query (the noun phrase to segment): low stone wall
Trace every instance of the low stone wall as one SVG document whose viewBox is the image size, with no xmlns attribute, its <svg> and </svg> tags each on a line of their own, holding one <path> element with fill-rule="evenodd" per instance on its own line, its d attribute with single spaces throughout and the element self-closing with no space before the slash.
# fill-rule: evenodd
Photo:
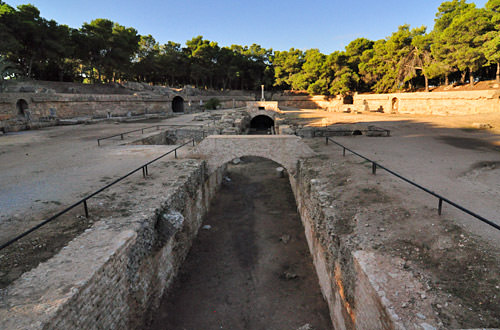
<svg viewBox="0 0 500 330">
<path fill-rule="evenodd" d="M 299 161 L 295 177 L 290 175 L 290 181 L 304 228 L 306 237 L 319 281 L 320 287 L 323 295 L 328 304 L 334 329 L 421 329 L 419 325 L 413 323 L 406 315 L 397 315 L 385 298 L 384 285 L 387 285 L 387 274 L 381 274 L 376 267 L 382 267 L 383 261 L 372 253 L 364 251 L 357 247 L 351 234 L 350 222 L 355 220 L 343 218 L 342 211 L 330 205 L 331 195 L 320 189 L 315 166 L 311 167 L 304 161 Z M 401 291 L 408 286 L 414 288 L 415 293 L 419 292 L 419 284 L 412 278 L 403 274 L 396 269 L 392 268 L 393 278 L 390 286 L 393 290 L 401 284 Z M 419 311 L 429 324 L 437 324 L 430 310 L 423 309 Z M 342 180 L 342 178 L 327 178 L 331 181 Z M 436 329 L 433 325 L 426 329 Z"/>
<path fill-rule="evenodd" d="M 280 106 L 285 106 L 301 108 L 310 108 L 315 109 L 319 108 L 329 111 L 343 112 L 349 109 L 352 111 L 376 111 L 388 113 L 423 114 L 446 115 L 462 115 L 484 113 L 500 112 L 500 90 L 480 90 L 482 91 L 433 92 L 374 94 L 357 94 L 353 96 L 353 104 L 344 104 L 343 98 L 339 97 L 332 99 L 328 99 L 323 96 L 276 96 L 272 98 L 278 101 Z"/>
<path fill-rule="evenodd" d="M 251 111 L 260 110 L 275 111 L 279 111 L 278 105 L 278 101 L 252 101 L 246 103 L 247 109 Z"/>
<path fill-rule="evenodd" d="M 417 93 L 402 93 L 365 95 L 363 94 L 354 96 L 354 105 L 365 111 L 372 111 L 382 107 L 383 111 L 388 113 L 392 112 L 397 113 L 415 114 L 458 115 L 462 115 L 483 113 L 500 112 L 500 91 L 494 90 L 485 90 L 481 91 L 440 92 L 430 93 L 421 92 Z"/>
<path fill-rule="evenodd" d="M 190 96 L 181 94 L 168 96 L 142 95 L 62 94 L 18 93 L 0 93 L 0 128 L 6 131 L 23 129 L 31 127 L 37 127 L 37 121 L 50 122 L 55 125 L 57 119 L 65 119 L 82 117 L 95 118 L 102 118 L 133 115 L 131 116 L 158 113 L 171 114 L 173 97 L 180 96 L 184 101 L 184 113 L 190 113 L 203 111 L 203 105 L 212 97 L 203 95 Z M 244 107 L 252 98 L 248 96 L 218 96 L 222 108 Z M 18 106 L 18 102 L 23 102 L 26 108 L 21 111 Z"/>
<path fill-rule="evenodd" d="M 329 97 L 318 95 L 320 96 L 297 96 L 277 95 L 273 95 L 272 100 L 277 101 L 280 108 L 281 107 L 291 107 L 303 109 L 317 109 L 319 108 L 332 111 L 342 104 L 342 100 L 340 97 L 334 98 L 327 98 Z"/>
<path fill-rule="evenodd" d="M 99 221 L 90 229 L 72 241 L 54 257 L 25 274 L 2 292 L 0 302 L 0 329 L 130 329 L 141 328 L 157 308 L 161 297 L 172 281 L 186 255 L 208 209 L 212 198 L 220 185 L 225 167 L 219 169 L 209 177 L 205 161 L 183 160 L 172 164 L 182 172 L 174 177 L 174 184 L 166 178 L 158 185 L 163 188 L 157 195 L 140 202 L 140 209 L 130 208 L 134 213 L 129 216 L 112 217 Z"/>
</svg>

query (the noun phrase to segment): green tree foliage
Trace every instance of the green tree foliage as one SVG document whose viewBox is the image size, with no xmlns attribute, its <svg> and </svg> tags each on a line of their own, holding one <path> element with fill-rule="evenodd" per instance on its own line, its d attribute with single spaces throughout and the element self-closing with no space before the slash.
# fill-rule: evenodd
<svg viewBox="0 0 500 330">
<path fill-rule="evenodd" d="M 425 91 L 429 92 L 429 77 L 435 77 L 435 74 L 433 70 L 435 62 L 432 56 L 430 48 L 432 41 L 431 37 L 428 33 L 424 35 L 417 35 L 412 38 L 412 48 L 408 55 L 402 58 L 399 64 L 399 68 L 398 79 L 400 83 L 404 83 L 418 77 L 419 72 L 424 76 L 425 86 Z"/>
<path fill-rule="evenodd" d="M 15 17 L 16 13 L 15 9 L 8 5 L 0 1 L 0 52 L 4 57 L 15 58 L 17 54 L 21 49 L 21 45 L 17 38 L 13 29 L 15 25 L 16 19 Z"/>
<path fill-rule="evenodd" d="M 303 65 L 305 61 L 304 58 L 304 52 L 298 49 L 291 48 L 289 51 L 275 51 L 272 57 L 271 61 L 274 68 L 275 74 L 275 81 L 274 85 L 283 88 L 292 88 L 298 84 L 299 79 L 294 76 L 300 74 Z"/>
<path fill-rule="evenodd" d="M 204 108 L 207 110 L 216 110 L 220 105 L 220 100 L 216 98 L 211 98 L 204 104 Z"/>
<path fill-rule="evenodd" d="M 486 34 L 485 38 L 486 40 L 483 46 L 482 52 L 483 50 L 488 65 L 492 64 L 496 64 L 496 82 L 500 84 L 500 0 L 489 0 L 485 6 L 491 16 L 491 22 L 493 26 L 491 30 Z"/>
<path fill-rule="evenodd" d="M 450 25 L 443 32 L 443 42 L 448 53 L 447 55 L 449 63 L 464 73 L 469 72 L 470 82 L 472 85 L 474 82 L 474 73 L 487 62 L 484 54 L 482 45 L 486 41 L 487 33 L 492 30 L 491 15 L 484 9 L 478 9 L 472 6 L 455 18 Z"/>
<path fill-rule="evenodd" d="M 4 87 L 4 83 L 5 79 L 12 77 L 17 72 L 14 64 L 8 61 L 4 58 L 0 56 L 0 91 L 2 91 Z"/>
<path fill-rule="evenodd" d="M 343 50 L 324 55 L 319 49 L 303 50 L 292 48 L 287 51 L 275 51 L 253 44 L 249 46 L 235 45 L 224 47 L 199 35 L 185 42 L 185 46 L 171 41 L 161 45 L 151 35 L 141 36 L 133 27 L 126 27 L 105 18 L 96 19 L 75 29 L 41 17 L 38 9 L 32 5 L 20 5 L 16 9 L 0 0 L 0 55 L 3 64 L 4 76 L 21 76 L 37 79 L 94 82 L 107 82 L 131 80 L 154 84 L 166 84 L 172 86 L 194 85 L 201 88 L 258 90 L 263 83 L 267 89 L 306 90 L 309 94 L 345 95 L 357 92 L 388 92 L 398 90 L 412 90 L 423 87 L 428 91 L 430 84 L 448 83 L 448 79 L 465 81 L 468 74 L 471 84 L 476 79 L 492 77 L 496 68 L 496 79 L 500 82 L 500 0 L 489 0 L 482 9 L 464 0 L 444 1 L 437 10 L 434 29 L 427 33 L 425 27 L 413 28 L 405 24 L 386 38 L 374 41 L 363 38 L 355 39 Z"/>
<path fill-rule="evenodd" d="M 132 58 L 139 48 L 140 37 L 135 29 L 125 27 L 106 19 L 96 19 L 88 23 L 84 23 L 81 30 L 84 42 L 82 49 L 86 55 L 82 61 L 88 65 L 88 75 L 92 81 L 96 70 L 98 81 L 101 82 L 104 76 L 106 81 L 114 81 L 124 76 L 130 67 Z"/>
</svg>

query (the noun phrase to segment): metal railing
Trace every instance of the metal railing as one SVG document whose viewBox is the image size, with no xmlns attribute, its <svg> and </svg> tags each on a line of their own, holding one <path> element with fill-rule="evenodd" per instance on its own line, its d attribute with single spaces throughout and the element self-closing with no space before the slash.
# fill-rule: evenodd
<svg viewBox="0 0 500 330">
<path fill-rule="evenodd" d="M 177 158 L 177 150 L 191 143 L 195 146 L 195 139 L 193 138 L 186 142 L 150 161 L 131 171 L 96 191 L 88 195 L 47 219 L 12 239 L 7 242 L 0 245 L 0 250 L 4 249 L 22 238 L 33 232 L 64 214 L 76 207 L 80 205 L 83 205 L 86 219 L 89 217 L 89 213 L 88 209 L 87 200 L 91 198 L 112 186 L 128 177 L 142 169 L 144 179 L 148 174 L 149 176 L 148 169 L 149 165 L 170 154 L 174 153 L 175 158 Z"/>
<path fill-rule="evenodd" d="M 156 128 L 156 130 L 159 130 L 161 126 L 162 127 L 177 127 L 175 126 L 182 127 L 191 127 L 195 126 L 198 127 L 202 127 L 202 125 L 184 124 L 159 124 L 157 125 L 149 126 L 120 133 L 100 138 L 97 138 L 97 142 L 98 146 L 102 145 L 100 143 L 100 141 L 120 136 L 121 140 L 123 140 L 125 135 L 136 132 L 141 131 L 141 134 L 144 134 L 144 131 L 150 129 Z"/>
<path fill-rule="evenodd" d="M 381 128 L 371 129 L 355 129 L 347 130 L 349 129 L 341 130 L 334 130 L 328 129 L 328 125 L 324 131 L 323 130 L 324 134 L 332 133 L 336 134 L 340 133 L 344 133 L 344 135 L 362 135 L 361 133 L 365 134 L 371 132 L 384 132 L 388 138 L 389 135 L 390 137 L 390 130 Z"/>
<path fill-rule="evenodd" d="M 441 215 L 442 211 L 443 201 L 454 207 L 495 228 L 500 230 L 500 226 L 492 221 L 485 218 L 472 211 L 471 211 L 441 195 L 434 192 L 408 179 L 397 173 L 374 161 L 360 154 L 333 140 L 329 137 L 326 137 L 326 145 L 329 141 L 343 148 L 343 155 L 345 158 L 346 150 L 371 163 L 372 163 L 372 174 L 376 174 L 377 167 L 389 173 L 414 186 L 437 198 L 438 198 L 438 214 Z"/>
</svg>

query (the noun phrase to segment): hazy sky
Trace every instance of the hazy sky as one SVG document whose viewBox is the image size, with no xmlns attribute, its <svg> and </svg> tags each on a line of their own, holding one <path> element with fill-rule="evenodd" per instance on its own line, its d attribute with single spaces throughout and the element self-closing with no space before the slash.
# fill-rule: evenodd
<svg viewBox="0 0 500 330">
<path fill-rule="evenodd" d="M 207 39 L 218 42 L 222 46 L 228 46 L 232 44 L 248 45 L 256 43 L 264 47 L 279 50 L 287 50 L 292 47 L 301 49 L 318 48 L 324 53 L 330 53 L 336 50 L 342 50 L 351 41 L 359 37 L 377 40 L 388 36 L 397 29 L 399 25 L 409 24 L 413 27 L 424 25 L 431 29 L 440 0 L 346 0 L 342 1 L 336 0 L 244 0 L 102 0 L 3 0 L 11 6 L 30 3 L 40 9 L 41 16 L 76 28 L 96 18 L 106 18 L 128 27 L 134 27 L 143 35 L 151 34 L 159 43 L 165 43 L 170 40 L 183 44 L 187 40 L 201 34 Z M 476 0 L 467 2 L 473 2 L 479 7 L 483 7 L 487 0 Z"/>
</svg>

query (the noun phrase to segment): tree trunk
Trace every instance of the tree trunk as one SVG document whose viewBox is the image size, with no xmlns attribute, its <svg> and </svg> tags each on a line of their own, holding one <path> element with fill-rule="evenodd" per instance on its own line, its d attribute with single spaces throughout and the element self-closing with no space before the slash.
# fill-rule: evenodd
<svg viewBox="0 0 500 330">
<path fill-rule="evenodd" d="M 28 68 L 28 72 L 27 75 L 29 79 L 31 76 L 32 67 L 33 59 L 33 55 L 30 59 Z"/>
<path fill-rule="evenodd" d="M 474 78 L 472 69 L 470 69 L 469 72 L 469 83 L 472 88 L 474 85 Z"/>
<path fill-rule="evenodd" d="M 447 73 L 445 76 L 445 86 L 448 86 L 449 84 L 449 77 Z"/>
<path fill-rule="evenodd" d="M 500 62 L 497 63 L 496 79 L 496 83 L 500 83 Z"/>
<path fill-rule="evenodd" d="M 425 92 L 429 92 L 429 81 L 427 75 L 424 74 L 425 84 Z"/>
<path fill-rule="evenodd" d="M 460 79 L 461 84 L 464 84 L 465 83 L 465 79 L 466 77 L 467 71 L 465 71 L 461 73 L 461 81 Z"/>
</svg>

